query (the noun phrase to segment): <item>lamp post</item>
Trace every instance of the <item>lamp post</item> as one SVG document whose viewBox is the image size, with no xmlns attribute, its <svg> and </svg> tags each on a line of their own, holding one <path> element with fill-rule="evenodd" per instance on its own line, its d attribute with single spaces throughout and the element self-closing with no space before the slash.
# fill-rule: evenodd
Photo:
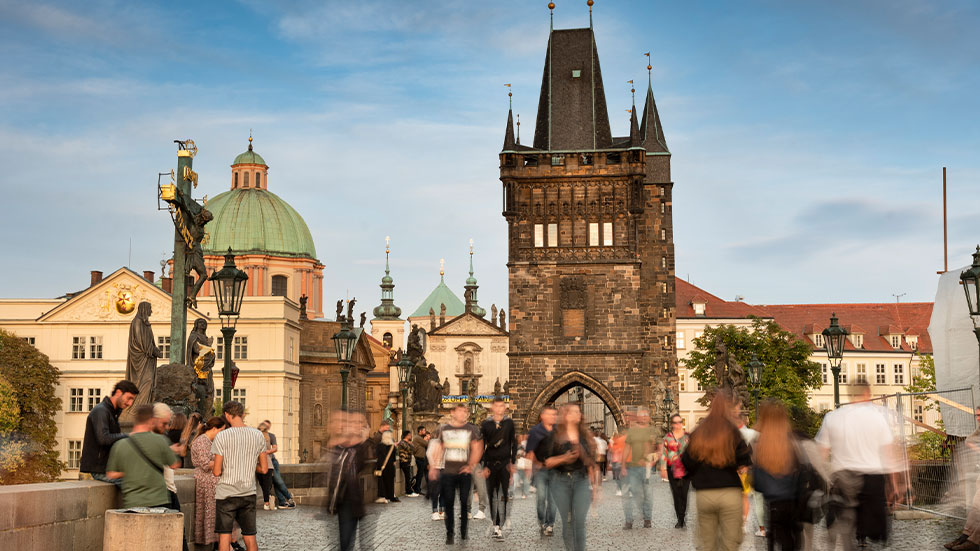
<svg viewBox="0 0 980 551">
<path fill-rule="evenodd" d="M 824 338 L 826 350 L 831 367 L 833 377 L 835 409 L 840 407 L 839 388 L 839 376 L 843 354 L 844 343 L 848 333 L 845 329 L 838 324 L 838 319 L 833 312 L 830 321 L 830 326 L 821 332 Z"/>
<path fill-rule="evenodd" d="M 231 401 L 232 387 L 232 344 L 241 307 L 245 290 L 245 283 L 248 279 L 247 274 L 236 268 L 232 251 L 230 247 L 225 255 L 225 262 L 221 270 L 214 272 L 209 278 L 214 288 L 223 337 L 224 355 L 224 363 L 222 373 L 222 402 Z"/>
<path fill-rule="evenodd" d="M 978 328 L 978 317 L 980 317 L 980 246 L 978 246 L 976 251 L 973 255 L 973 262 L 971 267 L 961 273 L 960 278 L 966 297 L 969 313 L 973 322 L 975 334 L 980 345 L 980 328 Z"/>
<path fill-rule="evenodd" d="M 665 430 L 669 432 L 671 428 L 670 423 L 670 418 L 671 418 L 675 408 L 675 403 L 673 399 L 669 388 L 666 388 L 662 406 L 664 412 L 665 426 L 666 426 Z"/>
<path fill-rule="evenodd" d="M 747 364 L 748 374 L 752 385 L 755 405 L 755 417 L 757 423 L 758 421 L 759 393 L 761 385 L 761 379 L 764 363 L 760 361 L 756 353 L 753 353 L 752 359 Z"/>
<path fill-rule="evenodd" d="M 344 412 L 348 410 L 347 382 L 350 371 L 354 348 L 357 337 L 356 333 L 350 329 L 350 320 L 345 318 L 341 320 L 341 329 L 331 337 L 333 338 L 340 367 L 339 371 L 342 379 L 342 401 L 341 408 Z"/>
<path fill-rule="evenodd" d="M 402 433 L 407 429 L 407 399 L 409 382 L 414 365 L 412 361 L 407 356 L 399 351 L 400 359 L 397 363 L 399 382 L 402 398 Z"/>
</svg>

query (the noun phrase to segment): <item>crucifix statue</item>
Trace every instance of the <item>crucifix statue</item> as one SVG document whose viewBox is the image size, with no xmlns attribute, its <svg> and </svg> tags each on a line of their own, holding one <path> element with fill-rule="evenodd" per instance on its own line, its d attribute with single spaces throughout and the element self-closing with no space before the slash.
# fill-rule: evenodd
<svg viewBox="0 0 980 551">
<path fill-rule="evenodd" d="M 172 298 L 170 362 L 183 364 L 185 360 L 185 350 L 187 327 L 187 306 L 197 306 L 196 297 L 207 278 L 207 271 L 203 257 L 203 245 L 206 239 L 205 225 L 213 219 L 211 212 L 206 209 L 206 196 L 202 204 L 192 198 L 192 188 L 197 186 L 198 175 L 192 170 L 193 159 L 197 152 L 194 142 L 188 139 L 183 141 L 175 140 L 178 145 L 178 164 L 176 173 L 170 173 L 175 182 L 160 188 L 160 198 L 167 202 L 175 225 Z M 191 286 L 188 282 L 192 271 L 198 276 Z"/>
</svg>

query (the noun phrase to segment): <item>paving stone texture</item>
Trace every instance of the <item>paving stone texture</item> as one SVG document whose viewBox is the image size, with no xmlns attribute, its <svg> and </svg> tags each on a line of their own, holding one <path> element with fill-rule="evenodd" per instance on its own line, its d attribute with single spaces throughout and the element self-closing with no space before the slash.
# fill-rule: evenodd
<svg viewBox="0 0 980 551">
<path fill-rule="evenodd" d="M 616 485 L 610 481 L 603 484 L 599 502 L 589 511 L 587 545 L 589 551 L 695 550 L 693 527 L 696 523 L 693 494 L 690 499 L 687 530 L 674 529 L 675 520 L 668 485 L 657 480 L 652 482 L 654 499 L 653 527 L 645 529 L 639 526 L 630 531 L 623 531 L 622 498 L 615 496 Z M 445 534 L 444 523 L 431 521 L 430 501 L 420 498 L 402 498 L 401 503 L 370 506 L 365 526 L 373 534 L 373 541 L 361 549 L 393 551 L 428 551 L 451 548 L 444 544 Z M 338 549 L 335 517 L 326 517 L 321 508 L 301 506 L 293 510 L 258 511 L 259 544 L 263 551 L 290 550 L 332 551 Z M 563 551 L 560 520 L 554 537 L 538 536 L 534 494 L 527 498 L 513 500 L 512 525 L 503 542 L 491 540 L 488 535 L 489 520 L 470 520 L 470 539 L 452 547 L 476 551 L 490 550 Z M 943 550 L 942 544 L 955 537 L 962 526 L 961 521 L 942 518 L 925 520 L 894 520 L 891 544 L 887 547 L 873 545 L 869 549 L 914 550 Z M 747 534 L 740 550 L 766 550 L 765 539 Z M 817 528 L 818 550 L 827 550 L 825 529 Z"/>
</svg>

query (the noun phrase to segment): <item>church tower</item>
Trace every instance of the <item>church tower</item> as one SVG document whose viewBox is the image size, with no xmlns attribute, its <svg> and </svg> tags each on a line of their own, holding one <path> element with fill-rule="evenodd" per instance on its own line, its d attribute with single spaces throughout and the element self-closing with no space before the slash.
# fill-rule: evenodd
<svg viewBox="0 0 980 551">
<path fill-rule="evenodd" d="M 374 308 L 373 312 L 374 316 L 371 321 L 371 336 L 393 349 L 405 348 L 405 321 L 401 319 L 401 309 L 394 304 L 393 295 L 394 286 L 393 279 L 390 274 L 389 260 L 390 248 L 390 238 L 386 236 L 386 260 L 385 273 L 381 281 L 381 304 Z"/>
<path fill-rule="evenodd" d="M 590 2 L 590 28 L 551 30 L 547 47 L 532 148 L 515 140 L 512 112 L 508 112 L 503 148 L 499 155 L 504 215 L 508 226 L 511 400 L 516 406 L 516 418 L 527 428 L 536 423 L 540 409 L 570 392 L 600 400 L 606 408 L 604 419 L 586 421 L 623 423 L 625 409 L 644 405 L 658 411 L 667 390 L 677 399 L 674 307 L 670 159 L 650 82 L 641 123 L 633 106 L 628 136 L 616 137 L 611 134 L 598 53 L 592 26 Z"/>
</svg>

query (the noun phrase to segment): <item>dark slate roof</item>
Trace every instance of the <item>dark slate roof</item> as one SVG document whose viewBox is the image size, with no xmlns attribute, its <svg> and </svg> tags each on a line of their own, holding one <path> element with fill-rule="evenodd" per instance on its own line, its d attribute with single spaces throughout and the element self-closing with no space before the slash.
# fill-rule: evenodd
<svg viewBox="0 0 980 551">
<path fill-rule="evenodd" d="M 609 148 L 612 143 L 608 114 L 597 50 L 592 28 L 556 30 L 551 33 L 546 55 L 533 146 L 541 150 L 589 150 Z"/>
<path fill-rule="evenodd" d="M 640 127 L 643 138 L 643 147 L 649 152 L 669 152 L 664 135 L 662 126 L 655 102 L 652 90 L 652 84 L 648 84 L 648 90 L 646 95 L 643 115 Z"/>
<path fill-rule="evenodd" d="M 509 108 L 503 146 L 503 151 L 510 151 L 514 150 L 516 144 L 515 139 L 513 119 L 513 112 Z"/>
</svg>

